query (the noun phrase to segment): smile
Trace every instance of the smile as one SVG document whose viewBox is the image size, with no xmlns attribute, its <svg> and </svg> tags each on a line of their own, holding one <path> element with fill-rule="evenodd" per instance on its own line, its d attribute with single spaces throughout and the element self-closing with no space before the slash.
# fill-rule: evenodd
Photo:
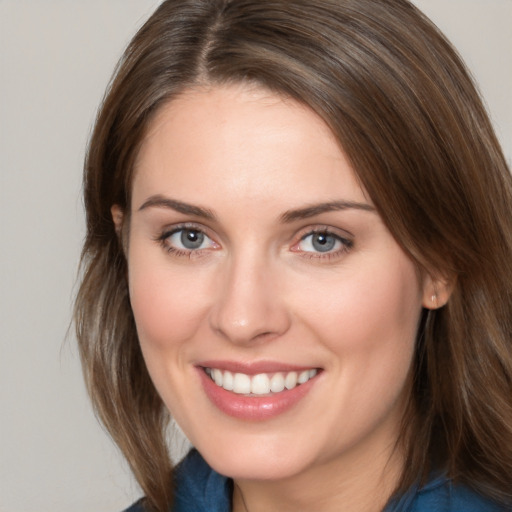
<svg viewBox="0 0 512 512">
<path fill-rule="evenodd" d="M 320 368 L 296 367 L 278 362 L 263 362 L 247 364 L 230 361 L 205 361 L 195 367 L 203 389 L 210 402 L 219 410 L 226 415 L 245 421 L 265 421 L 276 417 L 297 406 L 305 400 L 313 387 L 319 386 L 325 372 Z"/>
<path fill-rule="evenodd" d="M 236 373 L 216 368 L 212 368 L 206 367 L 204 371 L 216 385 L 234 393 L 248 396 L 255 395 L 268 395 L 282 392 L 286 390 L 291 390 L 302 384 L 304 384 L 317 375 L 318 369 L 308 369 L 298 372 L 294 371 L 286 372 L 262 373 L 254 375 L 250 375 L 242 373 Z"/>
</svg>

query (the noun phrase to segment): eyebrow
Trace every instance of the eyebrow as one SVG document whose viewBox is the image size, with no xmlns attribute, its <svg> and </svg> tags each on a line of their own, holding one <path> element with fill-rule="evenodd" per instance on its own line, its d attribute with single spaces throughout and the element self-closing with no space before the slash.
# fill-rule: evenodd
<svg viewBox="0 0 512 512">
<path fill-rule="evenodd" d="M 369 204 L 350 201 L 334 201 L 330 202 L 316 204 L 302 208 L 289 210 L 282 214 L 280 218 L 282 223 L 290 223 L 299 220 L 307 219 L 320 214 L 333 211 L 340 211 L 350 209 L 356 209 L 371 212 L 376 212 L 375 208 Z M 158 195 L 154 195 L 147 199 L 140 207 L 138 212 L 153 207 L 171 209 L 180 213 L 192 215 L 210 220 L 215 220 L 215 216 L 211 210 L 184 202 Z"/>
<path fill-rule="evenodd" d="M 180 201 L 159 195 L 155 195 L 147 199 L 137 211 L 141 211 L 153 207 L 171 209 L 183 214 L 192 215 L 210 220 L 215 220 L 215 215 L 208 209 L 193 205 Z"/>
<path fill-rule="evenodd" d="M 284 213 L 281 217 L 281 222 L 288 223 L 298 220 L 302 220 L 327 212 L 354 209 L 371 212 L 375 212 L 376 211 L 374 207 L 368 204 L 364 203 L 349 201 L 333 201 L 331 202 L 315 204 L 304 208 L 290 210 Z"/>
</svg>

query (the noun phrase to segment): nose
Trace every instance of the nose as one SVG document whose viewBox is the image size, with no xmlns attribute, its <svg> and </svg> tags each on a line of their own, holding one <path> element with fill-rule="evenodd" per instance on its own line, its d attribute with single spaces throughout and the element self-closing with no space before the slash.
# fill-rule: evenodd
<svg viewBox="0 0 512 512">
<path fill-rule="evenodd" d="M 258 260 L 254 255 L 246 258 L 240 258 L 227 264 L 225 268 L 220 271 L 216 299 L 210 313 L 210 326 L 219 335 L 233 343 L 239 345 L 259 343 L 273 339 L 283 334 L 290 328 L 290 316 L 283 295 L 279 277 L 279 268 L 273 268 L 262 259 Z"/>
</svg>

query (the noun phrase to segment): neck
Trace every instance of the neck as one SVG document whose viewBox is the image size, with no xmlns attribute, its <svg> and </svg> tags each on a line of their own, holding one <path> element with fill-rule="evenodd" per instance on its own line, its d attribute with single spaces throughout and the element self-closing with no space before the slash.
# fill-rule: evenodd
<svg viewBox="0 0 512 512">
<path fill-rule="evenodd" d="M 377 453 L 370 450 L 366 457 L 361 454 L 345 454 L 343 458 L 335 458 L 288 478 L 275 481 L 236 480 L 234 484 L 233 501 L 233 512 L 294 512 L 308 510 L 321 510 L 325 512 L 378 512 L 382 511 L 392 494 L 399 480 L 403 465 L 403 457 L 391 448 Z"/>
</svg>

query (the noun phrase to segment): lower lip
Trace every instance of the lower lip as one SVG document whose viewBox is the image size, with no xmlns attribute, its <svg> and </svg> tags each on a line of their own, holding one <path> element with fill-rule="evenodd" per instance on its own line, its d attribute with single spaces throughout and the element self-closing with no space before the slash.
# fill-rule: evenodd
<svg viewBox="0 0 512 512">
<path fill-rule="evenodd" d="M 307 394 L 317 381 L 318 375 L 304 383 L 299 385 L 292 389 L 269 395 L 261 396 L 248 396 L 228 391 L 217 385 L 205 372 L 203 368 L 197 368 L 204 389 L 206 394 L 210 400 L 219 410 L 228 415 L 239 419 L 251 421 L 264 421 L 275 417 L 285 412 L 293 407 Z"/>
</svg>

